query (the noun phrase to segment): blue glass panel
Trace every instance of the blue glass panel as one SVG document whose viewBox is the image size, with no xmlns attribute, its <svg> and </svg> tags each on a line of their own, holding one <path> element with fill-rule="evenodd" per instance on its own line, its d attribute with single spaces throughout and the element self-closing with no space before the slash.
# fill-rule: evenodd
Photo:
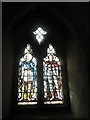
<svg viewBox="0 0 90 120">
<path fill-rule="evenodd" d="M 17 97 L 18 101 L 18 104 L 34 104 L 34 103 L 36 104 L 35 100 L 36 102 L 37 100 L 37 66 L 36 62 L 37 63 L 35 58 L 33 57 L 32 53 L 32 49 L 30 45 L 28 43 L 27 46 L 25 49 L 23 57 L 20 59 L 19 65 L 18 80 L 18 99 Z"/>
</svg>

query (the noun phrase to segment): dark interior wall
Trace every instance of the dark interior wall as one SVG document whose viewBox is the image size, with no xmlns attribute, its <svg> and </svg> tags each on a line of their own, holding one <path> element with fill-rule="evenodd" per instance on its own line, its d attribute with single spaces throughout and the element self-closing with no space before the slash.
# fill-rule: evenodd
<svg viewBox="0 0 90 120">
<path fill-rule="evenodd" d="M 67 45 L 67 65 L 68 77 L 68 81 L 69 87 L 71 108 L 73 113 L 76 117 L 82 117 L 80 118 L 88 117 L 88 72 L 87 68 L 88 64 L 88 38 L 87 29 L 87 25 L 86 25 L 88 21 L 87 20 L 87 4 L 86 3 L 84 7 L 83 5 L 79 3 L 78 5 L 74 4 L 70 7 L 72 8 L 73 7 L 76 15 L 76 12 L 78 17 L 76 18 L 75 16 L 74 20 L 69 20 L 71 21 L 70 23 L 72 27 L 72 30 L 73 38 L 70 37 Z M 77 12 L 78 10 L 82 11 L 80 15 L 79 11 L 78 14 Z M 75 8 L 77 5 L 77 11 Z M 85 11 L 82 10 L 84 10 L 85 8 Z M 86 15 L 84 15 L 85 14 L 86 12 Z M 83 14 L 83 16 L 81 15 Z M 73 18 L 73 15 L 72 16 Z M 82 24 L 83 23 L 85 24 Z"/>
<path fill-rule="evenodd" d="M 2 72 L 3 70 L 2 77 L 2 106 L 3 104 L 2 109 L 2 116 L 5 117 L 6 117 L 10 114 L 12 98 L 11 93 L 12 95 L 12 91 L 13 85 L 12 87 L 13 77 L 13 64 L 14 60 L 13 47 L 13 35 L 9 34 L 8 34 L 3 38 L 2 49 L 3 49 L 2 52 L 2 67 L 3 65 Z"/>
<path fill-rule="evenodd" d="M 88 115 L 88 78 L 86 66 L 86 61 L 84 61 L 85 57 L 84 59 L 85 55 L 82 55 L 82 58 L 78 51 L 77 45 L 74 43 L 75 44 L 71 43 L 70 43 L 68 48 L 67 55 L 67 62 L 68 76 L 69 86 L 70 94 L 70 98 L 71 106 L 73 114 L 77 117 L 82 117 L 80 118 L 87 117 Z"/>
<path fill-rule="evenodd" d="M 16 84 L 15 86 L 14 84 L 16 83 L 15 78 L 15 66 L 16 62 L 18 62 L 20 56 L 23 52 L 24 48 L 27 43 L 30 43 L 32 46 L 34 51 L 36 51 L 41 50 L 46 51 L 47 48 L 49 43 L 53 44 L 56 50 L 57 54 L 57 56 L 61 56 L 62 61 L 62 65 L 64 65 L 64 73 L 65 71 L 64 78 L 68 81 L 64 82 L 64 89 L 65 97 L 69 100 L 67 96 L 68 96 L 68 83 L 69 85 L 71 106 L 73 114 L 77 117 L 87 117 L 88 109 L 87 110 L 88 102 L 88 88 L 87 67 L 87 59 L 86 61 L 87 55 L 87 40 L 84 45 L 83 43 L 85 43 L 83 41 L 86 37 L 86 31 L 83 31 L 84 27 L 83 26 L 78 19 L 78 17 L 74 16 L 73 11 L 67 7 L 66 8 L 66 4 L 56 5 L 55 9 L 51 9 L 54 7 L 54 4 L 52 8 L 50 4 L 46 7 L 41 5 L 40 4 L 39 9 L 37 9 L 38 7 L 35 7 L 35 11 L 31 12 L 30 13 L 30 8 L 26 11 L 19 13 L 24 7 L 25 9 L 24 5 L 19 5 L 18 3 L 19 6 L 15 5 L 7 11 L 13 10 L 13 14 L 11 13 L 13 16 L 16 15 L 20 16 L 13 19 L 11 19 L 11 17 L 6 14 L 6 18 L 8 18 L 7 22 L 5 22 L 5 15 L 4 18 L 4 22 L 6 23 L 6 27 L 4 23 L 3 32 L 4 33 L 6 29 L 8 33 L 4 34 L 3 35 L 3 86 L 2 84 L 3 91 L 3 108 L 2 106 L 3 112 L 3 118 L 9 116 L 9 113 L 10 114 L 14 104 L 12 104 L 12 96 L 14 96 L 14 94 L 12 94 L 13 89 L 13 85 L 15 89 Z M 34 42 L 34 36 L 33 38 L 32 33 L 34 26 L 40 24 L 40 23 L 44 25 L 49 31 L 47 32 L 51 32 L 46 36 L 49 36 L 43 43 L 41 48 L 39 49 L 38 42 L 37 44 L 35 40 Z M 46 53 L 41 53 L 41 51 L 37 52 L 34 52 L 37 58 L 41 55 L 44 56 L 42 57 L 46 56 Z M 15 24 L 12 25 L 12 27 L 10 26 L 13 20 L 14 20 Z M 72 35 L 74 30 L 77 36 Z M 10 7 L 13 5 L 9 6 L 7 4 L 6 6 Z M 56 12 L 56 7 L 58 12 Z M 42 13 L 42 12 L 39 11 L 43 11 L 43 16 Z M 15 9 L 16 7 L 17 6 L 17 10 Z M 49 6 L 50 5 L 51 8 L 49 8 Z M 11 28 L 9 29 L 6 28 Z M 81 36 L 82 33 L 82 38 Z M 78 36 L 78 41 L 77 39 Z"/>
</svg>

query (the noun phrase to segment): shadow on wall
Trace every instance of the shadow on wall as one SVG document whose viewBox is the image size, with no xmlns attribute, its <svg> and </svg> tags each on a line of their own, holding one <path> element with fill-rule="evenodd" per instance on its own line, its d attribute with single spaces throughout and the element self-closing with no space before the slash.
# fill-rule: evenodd
<svg viewBox="0 0 90 120">
<path fill-rule="evenodd" d="M 67 61 L 68 77 L 69 86 L 70 94 L 70 98 L 72 111 L 76 117 L 83 118 L 87 118 L 88 116 L 88 77 L 86 64 L 85 57 L 85 56 L 82 52 L 82 55 L 79 54 L 77 47 L 77 45 L 75 44 L 70 43 L 67 51 Z"/>
</svg>

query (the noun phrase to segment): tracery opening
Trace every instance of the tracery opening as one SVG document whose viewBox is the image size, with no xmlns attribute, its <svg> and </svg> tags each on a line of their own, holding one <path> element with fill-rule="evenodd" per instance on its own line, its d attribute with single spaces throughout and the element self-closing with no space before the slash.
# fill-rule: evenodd
<svg viewBox="0 0 90 120">
<path fill-rule="evenodd" d="M 47 32 L 45 31 L 40 27 L 38 27 L 38 29 L 34 32 L 32 33 L 36 35 L 36 40 L 37 40 L 40 45 L 42 41 L 43 41 L 44 37 L 45 34 L 46 36 Z"/>
</svg>

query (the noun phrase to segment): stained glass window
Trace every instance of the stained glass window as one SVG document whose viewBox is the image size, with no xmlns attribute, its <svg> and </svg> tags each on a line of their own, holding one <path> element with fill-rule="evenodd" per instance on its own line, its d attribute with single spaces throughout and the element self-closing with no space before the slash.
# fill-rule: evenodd
<svg viewBox="0 0 90 120">
<path fill-rule="evenodd" d="M 56 54 L 55 50 L 51 44 L 49 44 L 49 48 L 47 50 L 47 55 L 43 60 L 43 76 L 44 92 L 44 104 L 63 104 L 63 94 L 62 79 L 62 73 L 61 64 L 59 58 L 56 56 L 54 55 Z"/>
<path fill-rule="evenodd" d="M 28 104 L 30 105 L 37 104 L 37 62 L 34 56 L 33 55 L 32 48 L 30 44 L 27 44 L 26 48 L 25 48 L 23 57 L 20 59 L 19 64 L 18 79 L 18 95 L 17 99 L 18 101 L 18 105 L 28 105 Z"/>
<path fill-rule="evenodd" d="M 42 41 L 43 41 L 44 37 L 44 35 L 48 32 L 45 31 L 40 27 L 38 27 L 38 29 L 34 32 L 32 33 L 36 35 L 36 40 L 37 40 L 40 45 Z"/>
</svg>

